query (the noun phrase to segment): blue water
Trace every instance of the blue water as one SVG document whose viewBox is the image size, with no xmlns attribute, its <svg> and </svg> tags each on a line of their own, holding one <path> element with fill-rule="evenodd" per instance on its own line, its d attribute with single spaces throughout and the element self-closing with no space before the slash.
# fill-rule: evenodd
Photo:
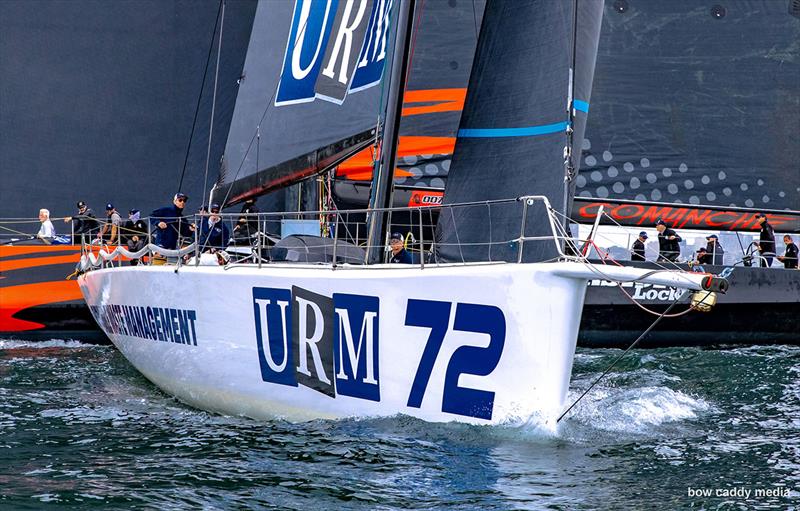
<svg viewBox="0 0 800 511">
<path fill-rule="evenodd" d="M 0 509 L 270 509 L 792 509 L 800 507 L 800 347 L 757 347 L 715 351 L 689 348 L 636 351 L 576 407 L 556 435 L 542 433 L 533 426 L 484 427 L 430 424 L 406 417 L 375 420 L 318 421 L 309 423 L 265 422 L 209 414 L 182 405 L 147 382 L 112 348 L 58 340 L 35 343 L 0 341 Z M 578 352 L 571 391 L 573 399 L 620 353 L 616 350 L 584 350 Z M 711 497 L 694 495 L 694 491 L 711 491 Z M 725 496 L 736 488 L 742 495 Z"/>
</svg>

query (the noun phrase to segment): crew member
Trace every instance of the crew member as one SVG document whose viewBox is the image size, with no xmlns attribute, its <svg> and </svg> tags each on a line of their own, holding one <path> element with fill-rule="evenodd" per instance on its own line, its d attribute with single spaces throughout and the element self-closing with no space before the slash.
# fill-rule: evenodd
<svg viewBox="0 0 800 511">
<path fill-rule="evenodd" d="M 111 202 L 106 205 L 106 221 L 102 226 L 97 235 L 97 240 L 107 240 L 108 244 L 114 244 L 117 240 L 117 235 L 118 235 L 121 222 L 121 217 Z"/>
<path fill-rule="evenodd" d="M 706 248 L 707 254 L 705 264 L 722 265 L 724 257 L 724 250 L 718 240 L 718 236 L 714 234 L 706 237 L 707 244 Z"/>
<path fill-rule="evenodd" d="M 786 246 L 784 256 L 777 256 L 777 259 L 783 263 L 786 269 L 798 269 L 798 246 L 793 241 L 792 236 L 786 234 L 783 239 Z"/>
<path fill-rule="evenodd" d="M 702 247 L 696 251 L 696 264 L 700 265 L 705 264 L 711 264 L 712 258 L 712 254 L 708 252 L 705 247 Z"/>
<path fill-rule="evenodd" d="M 201 249 L 214 253 L 217 250 L 221 250 L 227 247 L 230 234 L 228 227 L 222 220 L 220 216 L 220 206 L 217 204 L 212 204 L 210 208 L 210 213 L 207 219 L 204 219 L 201 226 L 200 241 Z"/>
<path fill-rule="evenodd" d="M 91 237 L 92 233 L 97 229 L 98 225 L 95 215 L 91 208 L 88 207 L 84 201 L 77 201 L 78 215 L 63 218 L 65 223 L 72 222 L 73 243 L 79 244 L 84 235 Z"/>
<path fill-rule="evenodd" d="M 648 234 L 644 231 L 640 231 L 638 238 L 634 242 L 632 246 L 632 250 L 631 261 L 645 261 L 645 246 L 644 244 L 648 238 Z"/>
<path fill-rule="evenodd" d="M 146 246 L 148 237 L 148 227 L 146 222 L 140 219 L 140 213 L 138 209 L 130 209 L 128 219 L 122 227 L 120 236 L 121 242 L 125 244 L 130 252 L 137 252 Z M 139 259 L 131 259 L 131 265 L 138 265 Z"/>
<path fill-rule="evenodd" d="M 392 263 L 412 264 L 413 262 L 411 255 L 404 247 L 402 234 L 396 232 L 391 234 L 390 239 L 390 246 L 392 254 L 390 261 Z"/>
<path fill-rule="evenodd" d="M 154 231 L 154 243 L 162 248 L 174 250 L 178 245 L 179 236 L 190 237 L 195 228 L 187 219 L 183 217 L 183 211 L 188 198 L 185 194 L 179 192 L 174 195 L 172 205 L 166 206 L 153 211 L 150 216 L 156 227 Z"/>
<path fill-rule="evenodd" d="M 656 228 L 658 232 L 659 250 L 658 262 L 662 262 L 666 261 L 673 262 L 677 261 L 680 254 L 680 249 L 679 242 L 683 240 L 675 231 L 667 227 L 666 223 L 660 218 L 656 223 Z"/>
<path fill-rule="evenodd" d="M 757 246 L 761 257 L 760 260 L 760 267 L 770 267 L 775 255 L 775 240 L 773 227 L 769 223 L 765 213 L 760 212 L 756 214 L 756 220 L 760 227 L 759 240 Z"/>
<path fill-rule="evenodd" d="M 50 219 L 50 213 L 48 209 L 43 208 L 39 210 L 38 218 L 41 223 L 40 229 L 37 234 L 37 237 L 46 243 L 49 243 L 55 236 L 55 230 L 53 225 Z"/>
</svg>

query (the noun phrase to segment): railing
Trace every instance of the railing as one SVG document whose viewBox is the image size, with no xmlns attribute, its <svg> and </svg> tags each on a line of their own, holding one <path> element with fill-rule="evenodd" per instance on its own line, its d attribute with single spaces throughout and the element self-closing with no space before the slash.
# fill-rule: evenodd
<svg viewBox="0 0 800 511">
<path fill-rule="evenodd" d="M 433 264 L 443 264 L 435 255 L 447 247 L 458 247 L 452 252 L 464 255 L 470 247 L 489 256 L 478 259 L 462 257 L 447 262 L 463 264 L 509 262 L 521 262 L 527 246 L 536 243 L 548 244 L 555 258 L 568 258 L 562 247 L 567 237 L 547 199 L 542 196 L 528 196 L 515 199 L 464 203 L 441 206 L 346 210 L 245 214 L 214 214 L 215 226 L 224 226 L 231 240 L 223 245 L 209 242 L 207 223 L 212 214 L 206 213 L 178 219 L 166 227 L 184 235 L 181 243 L 172 250 L 158 245 L 152 235 L 136 251 L 129 245 L 101 245 L 83 244 L 81 270 L 125 264 L 126 260 L 142 264 L 202 265 L 213 264 L 235 265 L 239 264 L 262 265 L 288 261 L 325 264 L 335 268 L 343 264 L 358 265 L 367 264 L 366 255 L 369 251 L 364 238 L 368 216 L 375 212 L 385 213 L 390 223 L 389 232 L 400 232 L 403 237 L 403 248 L 411 254 L 415 264 L 421 268 Z M 438 218 L 449 213 L 453 218 L 467 210 L 477 209 L 479 214 L 485 210 L 489 216 L 500 208 L 510 208 L 510 212 L 516 214 L 519 225 L 518 234 L 509 239 L 462 240 L 456 231 L 457 243 L 444 243 L 434 237 Z M 384 258 L 376 263 L 387 263 L 391 258 L 391 247 L 388 238 L 380 245 Z M 306 237 L 295 237 L 297 247 L 280 240 L 289 234 L 311 234 Z M 151 219 L 142 219 L 148 221 L 148 232 L 152 233 L 156 222 Z M 537 234 L 530 234 L 530 225 L 540 226 Z M 123 227 L 121 237 L 123 241 L 130 237 Z M 452 226 L 457 232 L 459 225 L 454 220 Z M 489 232 L 493 228 L 489 220 Z"/>
<path fill-rule="evenodd" d="M 97 238 L 98 231 L 109 224 L 100 218 L 90 232 L 81 234 L 61 234 L 61 238 L 40 240 L 30 233 L 39 230 L 39 221 L 35 219 L 0 219 L 0 245 L 40 243 L 44 244 L 73 243 L 81 245 L 83 257 L 79 271 L 114 265 L 143 264 L 193 265 L 222 264 L 227 266 L 243 264 L 261 265 L 287 261 L 285 241 L 278 245 L 277 255 L 275 244 L 291 233 L 314 234 L 305 238 L 302 249 L 309 253 L 317 250 L 323 254 L 322 260 L 302 260 L 335 268 L 344 264 L 366 264 L 366 223 L 371 210 L 347 210 L 246 214 L 238 213 L 218 215 L 220 225 L 225 225 L 233 240 L 223 246 L 210 246 L 201 234 L 203 222 L 208 222 L 209 214 L 186 216 L 168 227 L 186 233 L 173 250 L 159 246 L 152 233 L 157 230 L 153 219 L 142 219 L 146 226 L 141 232 L 131 231 L 123 220 L 113 244 L 107 237 Z M 592 254 L 577 247 L 599 247 L 593 240 L 574 239 L 566 233 L 563 226 L 569 220 L 551 208 L 545 197 L 528 196 L 515 199 L 432 206 L 377 209 L 388 217 L 389 232 L 400 232 L 403 237 L 403 246 L 413 257 L 414 264 L 424 269 L 427 265 L 515 262 L 523 261 L 528 245 L 546 244 L 554 259 L 581 259 Z M 458 230 L 464 226 L 454 219 L 470 212 L 477 212 L 488 229 L 482 238 L 467 238 Z M 512 208 L 503 240 L 493 232 L 497 222 L 494 215 L 500 208 Z M 456 234 L 448 241 L 436 237 L 436 226 L 451 218 L 450 230 Z M 384 257 L 377 263 L 386 263 L 391 257 L 388 236 L 380 245 Z M 750 249 L 745 260 L 756 266 L 765 258 Z M 73 225 L 64 223 L 62 218 L 55 218 L 53 222 L 59 234 Z M 586 238 L 605 237 L 590 232 Z M 133 236 L 139 234 L 139 242 L 131 243 Z M 195 231 L 190 231 L 188 225 L 196 225 Z"/>
</svg>

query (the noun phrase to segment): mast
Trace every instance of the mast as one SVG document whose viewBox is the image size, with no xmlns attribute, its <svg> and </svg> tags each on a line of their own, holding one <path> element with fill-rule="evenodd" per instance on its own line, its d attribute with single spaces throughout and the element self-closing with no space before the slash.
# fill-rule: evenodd
<svg viewBox="0 0 800 511">
<path fill-rule="evenodd" d="M 575 166 L 573 151 L 573 142 L 575 115 L 574 107 L 576 59 L 577 49 L 578 7 L 578 0 L 572 2 L 573 11 L 572 26 L 572 35 L 570 48 L 571 58 L 569 72 L 568 89 L 567 112 L 566 143 L 564 149 L 564 164 L 565 168 L 564 181 L 564 194 L 563 207 L 561 213 L 563 214 L 562 221 L 566 232 L 569 232 L 569 225 L 568 217 L 570 206 L 569 198 L 571 186 L 577 175 L 577 170 Z"/>
<path fill-rule="evenodd" d="M 403 99 L 407 77 L 408 62 L 413 24 L 413 15 L 415 0 L 400 0 L 398 19 L 390 76 L 386 118 L 383 136 L 380 163 L 373 177 L 369 205 L 369 209 L 390 207 L 392 203 L 392 189 L 394 170 L 396 163 L 396 154 Z M 382 247 L 386 229 L 386 211 L 372 211 L 368 217 L 367 256 L 369 263 L 381 262 L 383 252 Z"/>
</svg>

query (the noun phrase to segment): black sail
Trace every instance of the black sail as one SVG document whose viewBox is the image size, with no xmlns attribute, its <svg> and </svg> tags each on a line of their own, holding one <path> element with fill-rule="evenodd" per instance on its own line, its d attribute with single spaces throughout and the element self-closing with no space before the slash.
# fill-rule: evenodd
<svg viewBox="0 0 800 511">
<path fill-rule="evenodd" d="M 403 107 L 395 179 L 394 206 L 419 205 L 417 199 L 435 189 L 443 190 L 449 167 L 476 47 L 485 0 L 471 0 L 455 2 L 435 1 L 417 2 L 412 53 Z M 369 192 L 374 155 L 368 148 L 338 167 L 335 194 L 337 202 L 365 208 Z M 420 194 L 413 193 L 405 187 L 419 188 Z"/>
<path fill-rule="evenodd" d="M 390 53 L 389 34 L 394 15 L 392 0 L 334 0 L 327 2 L 297 0 L 293 2 L 262 1 L 258 4 L 241 83 L 219 179 L 212 192 L 212 201 L 228 204 L 294 183 L 327 169 L 374 142 L 381 109 L 383 65 Z"/>
<path fill-rule="evenodd" d="M 602 1 L 561 2 L 526 0 L 510 2 L 490 2 L 486 8 L 444 199 L 445 204 L 513 198 L 525 195 L 544 195 L 558 212 L 565 209 L 565 171 L 563 154 L 567 139 L 569 82 L 573 43 L 575 48 L 575 113 L 573 146 L 580 149 L 585 125 L 602 14 Z M 522 215 L 522 204 L 446 210 L 440 215 L 437 236 L 439 257 L 442 261 L 516 260 Z M 551 241 L 525 243 L 524 261 L 539 261 L 556 257 L 557 249 Z M 549 235 L 550 229 L 542 207 L 530 207 L 526 236 Z M 578 12 L 577 32 L 573 38 L 573 21 L 576 3 Z"/>
<path fill-rule="evenodd" d="M 191 208 L 199 207 L 207 154 L 215 69 L 213 64 L 219 50 L 219 24 L 224 22 L 210 159 L 212 169 L 223 153 L 225 137 L 232 114 L 256 5 L 249 2 L 226 2 L 224 21 L 219 19 L 220 0 L 177 0 L 150 2 L 123 0 L 108 2 L 92 0 L 5 0 L 0 3 L 0 217 L 34 218 L 39 208 L 48 208 L 54 217 L 74 213 L 76 200 L 84 200 L 100 215 L 106 202 L 112 202 L 121 213 L 135 207 L 146 213 L 168 202 L 177 190 L 185 161 L 187 169 L 180 189 L 191 197 Z M 69 231 L 66 223 L 54 222 L 59 235 Z"/>
<path fill-rule="evenodd" d="M 800 44 L 800 13 L 791 1 L 737 0 L 705 4 L 691 0 L 607 1 L 594 85 L 592 114 L 587 127 L 583 163 L 578 181 L 578 197 L 589 199 L 663 203 L 674 207 L 659 214 L 679 226 L 720 229 L 753 228 L 734 211 L 721 215 L 718 210 L 732 207 L 771 210 L 800 210 Z M 616 220 L 630 225 L 653 226 L 655 208 L 618 207 Z M 711 206 L 706 213 L 699 205 Z M 752 213 L 742 218 L 752 220 Z"/>
</svg>

